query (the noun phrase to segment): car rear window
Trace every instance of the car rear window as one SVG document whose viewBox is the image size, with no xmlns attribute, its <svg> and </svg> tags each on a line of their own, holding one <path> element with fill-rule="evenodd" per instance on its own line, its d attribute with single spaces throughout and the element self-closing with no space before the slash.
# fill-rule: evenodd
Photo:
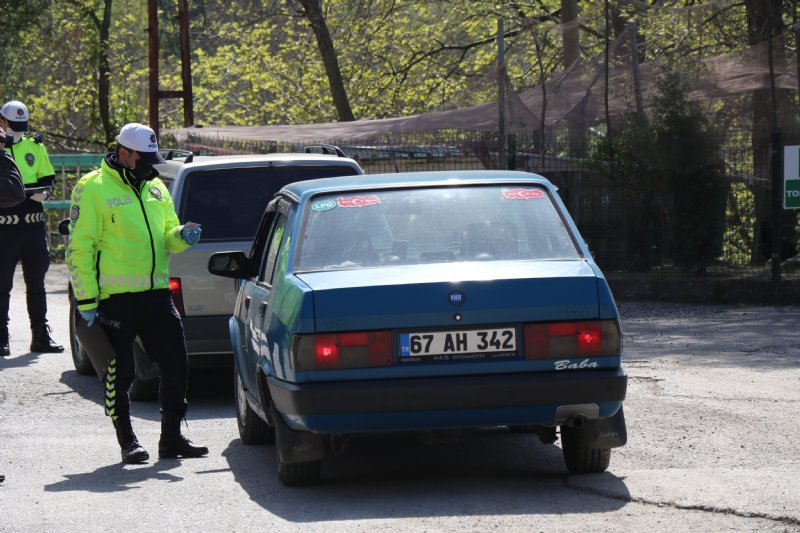
<svg viewBox="0 0 800 533">
<path fill-rule="evenodd" d="M 535 260 L 568 260 L 582 257 L 568 228 L 546 189 L 536 186 L 505 185 L 414 189 L 340 194 L 313 198 L 305 220 L 302 244 L 295 267 L 297 271 L 331 270 L 404 264 L 474 261 Z"/>
<path fill-rule="evenodd" d="M 184 195 L 179 216 L 182 221 L 192 221 L 202 224 L 204 242 L 252 240 L 264 210 L 276 192 L 289 183 L 302 180 L 358 174 L 357 170 L 349 166 L 341 165 L 314 166 L 310 165 L 232 168 L 194 171 L 186 177 Z"/>
</svg>

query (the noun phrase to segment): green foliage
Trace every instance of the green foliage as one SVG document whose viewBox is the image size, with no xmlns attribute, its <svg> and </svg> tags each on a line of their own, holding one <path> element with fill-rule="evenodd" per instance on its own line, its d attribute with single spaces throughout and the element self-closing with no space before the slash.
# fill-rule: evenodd
<svg viewBox="0 0 800 533">
<path fill-rule="evenodd" d="M 677 265 L 703 274 L 712 260 L 721 255 L 724 226 L 727 189 L 718 136 L 708 122 L 705 114 L 698 104 L 688 100 L 689 85 L 679 69 L 673 66 L 660 75 L 658 81 L 658 93 L 654 100 L 654 112 L 653 125 L 655 131 L 659 168 L 665 182 L 668 209 L 669 251 Z"/>
<path fill-rule="evenodd" d="M 96 21 L 102 18 L 102 8 L 106 0 L 48 0 L 49 8 L 38 13 L 34 26 L 16 36 L 17 50 L 22 50 L 25 68 L 18 75 L 7 78 L 2 95 L 5 99 L 15 98 L 24 101 L 30 110 L 32 128 L 46 133 L 49 152 L 82 150 L 101 151 L 105 146 L 98 105 L 98 53 L 101 47 Z M 118 127 L 130 120 L 146 120 L 147 55 L 142 29 L 147 24 L 139 18 L 146 0 L 131 2 L 116 2 L 110 33 L 112 37 L 107 49 L 111 68 L 111 122 Z"/>
<path fill-rule="evenodd" d="M 594 149 L 586 163 L 587 168 L 593 171 L 613 187 L 614 193 L 612 197 L 618 199 L 624 222 L 624 240 L 626 244 L 629 267 L 634 270 L 648 270 L 657 263 L 663 220 L 663 198 L 664 184 L 658 162 L 657 149 L 655 143 L 657 133 L 647 121 L 634 116 L 624 117 L 611 138 L 607 138 Z"/>
<path fill-rule="evenodd" d="M 631 269 L 646 270 L 659 263 L 670 260 L 679 267 L 699 273 L 705 272 L 710 263 L 722 254 L 727 188 L 718 138 L 699 105 L 688 100 L 689 85 L 678 68 L 670 68 L 658 77 L 658 90 L 653 102 L 651 121 L 631 116 L 621 123 L 610 141 L 603 142 L 593 152 L 587 165 L 614 187 L 622 203 L 625 225 L 625 235 Z"/>
<path fill-rule="evenodd" d="M 539 85 L 543 77 L 552 81 L 561 59 L 560 0 L 541 0 L 536 2 L 416 0 L 325 0 L 322 4 L 355 118 L 383 118 L 486 103 L 496 99 L 494 69 L 497 58 L 496 28 L 500 17 L 505 21 L 507 70 L 517 92 Z M 111 71 L 111 120 L 113 128 L 131 120 L 148 121 L 147 0 L 0 0 L 5 41 L 17 45 L 0 49 L 0 64 L 7 75 L 0 96 L 30 102 L 33 126 L 48 133 L 52 150 L 101 149 L 105 140 L 97 98 L 99 52 L 107 50 Z M 195 123 L 200 124 L 251 125 L 326 122 L 337 118 L 315 37 L 295 0 L 194 0 L 189 2 Z M 613 2 L 638 23 L 644 57 L 649 60 L 670 51 L 693 59 L 738 48 L 745 42 L 745 6 L 738 4 L 672 2 L 671 7 L 695 6 L 685 11 Z M 160 54 L 160 90 L 182 89 L 176 1 L 159 0 Z M 604 40 L 603 2 L 580 2 L 582 57 L 602 55 Z M 182 100 L 160 100 L 161 128 L 183 126 Z M 107 2 L 114 6 L 109 44 L 99 43 L 98 24 Z"/>
<path fill-rule="evenodd" d="M 755 196 L 745 183 L 734 183 L 730 185 L 729 200 L 726 210 L 726 219 L 731 222 L 726 224 L 723 245 L 723 254 L 726 262 L 732 265 L 739 266 L 749 265 L 752 259 L 752 251 L 754 246 L 755 222 Z"/>
</svg>

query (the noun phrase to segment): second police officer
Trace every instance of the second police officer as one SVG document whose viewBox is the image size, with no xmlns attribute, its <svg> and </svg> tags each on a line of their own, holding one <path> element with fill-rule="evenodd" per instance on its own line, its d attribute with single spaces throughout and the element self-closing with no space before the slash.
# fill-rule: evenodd
<svg viewBox="0 0 800 533">
<path fill-rule="evenodd" d="M 45 216 L 42 203 L 48 196 L 41 188 L 52 188 L 56 176 L 39 133 L 33 139 L 22 134 L 28 130 L 29 113 L 26 106 L 18 101 L 9 101 L 0 108 L 0 127 L 12 136 L 12 142 L 4 148 L 16 163 L 28 193 L 24 201 L 12 207 L 0 209 L 0 291 L 0 356 L 10 356 L 9 334 L 8 330 L 10 295 L 17 264 L 21 261 L 23 277 L 26 285 L 26 302 L 32 333 L 30 352 L 63 352 L 64 348 L 51 339 L 46 317 L 47 311 L 45 284 L 45 276 L 49 268 L 50 260 Z"/>
</svg>

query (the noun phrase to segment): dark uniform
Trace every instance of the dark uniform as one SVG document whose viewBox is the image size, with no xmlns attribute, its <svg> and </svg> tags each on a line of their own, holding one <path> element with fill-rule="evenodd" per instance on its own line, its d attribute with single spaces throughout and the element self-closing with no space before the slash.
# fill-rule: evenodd
<svg viewBox="0 0 800 533">
<path fill-rule="evenodd" d="M 12 207 L 0 208 L 0 281 L 0 355 L 10 355 L 3 348 L 7 349 L 10 294 L 12 289 L 14 273 L 18 262 L 22 262 L 23 275 L 26 285 L 27 306 L 32 332 L 31 352 L 63 352 L 65 348 L 52 342 L 46 317 L 47 307 L 44 281 L 50 262 L 49 250 L 43 205 L 29 196 L 24 201 Z M 38 135 L 36 140 L 25 137 L 6 149 L 19 168 L 26 189 L 37 187 L 53 187 L 55 175 L 46 150 Z"/>
<path fill-rule="evenodd" d="M 0 208 L 11 207 L 22 202 L 25 198 L 24 186 L 18 169 L 10 155 L 3 151 L 0 154 Z"/>
<path fill-rule="evenodd" d="M 22 202 L 25 198 L 24 185 L 23 187 L 21 176 L 17 167 L 10 155 L 0 151 L 0 207 L 9 207 Z M 8 348 L 8 339 L 6 335 L 6 339 L 0 339 L 2 346 L 0 346 L 0 356 L 8 355 Z M 0 474 L 0 483 L 5 482 L 5 475 Z M 3 133 L 1 129 L 0 133 Z"/>
</svg>

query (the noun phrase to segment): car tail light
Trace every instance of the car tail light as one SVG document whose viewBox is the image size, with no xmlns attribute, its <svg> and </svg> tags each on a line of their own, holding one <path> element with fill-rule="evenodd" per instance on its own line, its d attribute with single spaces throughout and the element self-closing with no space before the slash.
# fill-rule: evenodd
<svg viewBox="0 0 800 533">
<path fill-rule="evenodd" d="M 616 320 L 607 320 L 603 321 L 587 321 L 548 323 L 526 324 L 524 327 L 525 359 L 545 359 L 571 357 L 591 357 L 619 355 L 621 347 L 621 335 L 619 325 Z"/>
<path fill-rule="evenodd" d="M 185 312 L 182 291 L 181 278 L 170 278 L 169 284 L 169 288 L 172 296 L 173 302 L 175 306 L 181 317 L 185 317 Z"/>
<path fill-rule="evenodd" d="M 354 332 L 331 334 L 307 335 L 298 335 L 294 337 L 292 353 L 295 370 L 301 371 L 358 368 L 390 366 L 392 362 L 392 336 L 390 331 L 372 331 L 368 332 Z"/>
</svg>

